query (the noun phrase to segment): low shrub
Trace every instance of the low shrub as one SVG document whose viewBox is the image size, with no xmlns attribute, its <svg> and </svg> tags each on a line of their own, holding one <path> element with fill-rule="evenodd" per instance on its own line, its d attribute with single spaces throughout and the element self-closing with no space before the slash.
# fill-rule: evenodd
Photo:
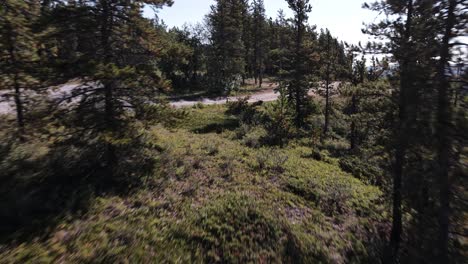
<svg viewBox="0 0 468 264">
<path fill-rule="evenodd" d="M 280 173 L 284 172 L 284 166 L 288 159 L 288 157 L 279 151 L 277 150 L 266 149 L 262 149 L 255 155 L 255 159 L 256 163 L 254 166 L 258 171 L 265 171 Z"/>
<path fill-rule="evenodd" d="M 218 143 L 212 141 L 206 140 L 203 145 L 203 149 L 205 150 L 207 155 L 211 156 L 216 155 L 219 151 L 219 147 Z"/>
<path fill-rule="evenodd" d="M 330 154 L 331 154 L 334 156 L 340 156 L 345 155 L 348 151 L 350 147 L 349 144 L 346 140 L 340 140 L 334 139 L 336 140 L 327 140 L 323 143 L 322 147 L 326 150 L 328 150 Z"/>
<path fill-rule="evenodd" d="M 277 145 L 282 146 L 287 143 L 288 139 L 292 133 L 293 129 L 293 115 L 292 110 L 288 101 L 286 97 L 282 95 L 277 101 L 270 104 L 266 107 L 265 111 L 266 119 L 264 123 L 265 124 L 265 128 L 268 132 L 267 141 L 272 145 Z"/>
<path fill-rule="evenodd" d="M 377 167 L 373 166 L 366 161 L 362 161 L 362 160 L 355 156 L 345 156 L 339 160 L 339 164 L 341 169 L 351 174 L 355 177 L 363 181 L 367 182 L 371 184 L 377 184 L 379 181 L 381 173 Z"/>
<path fill-rule="evenodd" d="M 249 97 L 245 97 L 243 98 L 239 98 L 239 99 L 235 101 L 231 101 L 227 103 L 227 107 L 226 114 L 234 115 L 238 115 L 242 113 L 248 106 L 248 101 Z"/>
<path fill-rule="evenodd" d="M 253 127 L 255 128 L 249 130 L 247 134 L 243 137 L 242 141 L 244 145 L 249 146 L 247 147 L 257 148 L 261 147 L 264 141 L 268 134 L 266 130 L 264 128 L 260 127 Z"/>
</svg>

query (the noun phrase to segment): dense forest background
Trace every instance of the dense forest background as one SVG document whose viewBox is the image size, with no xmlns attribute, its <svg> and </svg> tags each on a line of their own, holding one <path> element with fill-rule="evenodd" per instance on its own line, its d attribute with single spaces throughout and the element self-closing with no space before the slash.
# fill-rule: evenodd
<svg viewBox="0 0 468 264">
<path fill-rule="evenodd" d="M 311 6 L 308 0 L 286 0 L 295 16 L 289 18 L 280 10 L 276 18 L 267 18 L 263 0 L 217 0 L 201 24 L 170 28 L 158 19 L 143 17 L 143 8 L 161 9 L 174 3 L 169 0 L 0 0 L 0 263 L 101 262 L 239 263 L 243 262 L 334 263 L 463 263 L 468 258 L 467 217 L 468 127 L 467 0 L 386 0 L 362 5 L 380 14 L 381 21 L 363 26 L 363 32 L 375 37 L 376 42 L 351 45 L 329 31 L 309 25 Z M 208 98 L 224 98 L 227 103 L 211 106 L 199 103 L 187 108 L 174 107 L 174 100 Z M 273 89 L 278 99 L 270 102 L 248 100 L 250 95 Z"/>
</svg>

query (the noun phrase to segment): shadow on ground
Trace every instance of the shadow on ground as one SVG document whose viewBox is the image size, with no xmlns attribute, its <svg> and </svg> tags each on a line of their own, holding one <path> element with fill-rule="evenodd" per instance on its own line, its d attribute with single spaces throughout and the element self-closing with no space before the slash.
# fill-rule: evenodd
<svg viewBox="0 0 468 264">
<path fill-rule="evenodd" d="M 238 120 L 234 118 L 229 118 L 227 119 L 226 119 L 221 122 L 211 123 L 206 125 L 202 127 L 193 129 L 192 132 L 200 134 L 215 133 L 221 133 L 226 130 L 232 131 L 239 127 L 239 120 Z"/>
<path fill-rule="evenodd" d="M 139 183 L 139 179 L 127 175 L 125 171 L 111 171 L 102 163 L 103 149 L 98 143 L 92 147 L 64 145 L 55 147 L 42 156 L 34 157 L 34 145 L 20 144 L 0 145 L 0 180 L 2 184 L 0 188 L 0 244 L 20 243 L 30 241 L 37 238 L 42 239 L 46 237 L 53 231 L 55 226 L 69 216 L 78 217 L 84 214 L 95 197 L 111 194 L 116 195 L 125 195 L 132 191 Z M 129 170 L 137 170 L 127 166 Z M 124 151 L 123 156 L 128 157 Z"/>
</svg>

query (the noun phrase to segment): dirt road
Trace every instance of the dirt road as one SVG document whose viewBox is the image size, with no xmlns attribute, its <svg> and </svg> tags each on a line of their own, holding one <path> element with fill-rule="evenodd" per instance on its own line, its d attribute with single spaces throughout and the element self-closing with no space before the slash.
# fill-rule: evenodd
<svg viewBox="0 0 468 264">
<path fill-rule="evenodd" d="M 208 98 L 202 98 L 195 100 L 172 100 L 170 103 L 172 106 L 177 108 L 188 107 L 195 105 L 199 103 L 206 105 L 226 104 L 226 97 L 220 97 L 212 99 Z M 280 94 L 276 92 L 270 87 L 276 87 L 276 84 L 269 84 L 270 88 L 258 92 L 250 95 L 248 102 L 252 103 L 261 101 L 268 102 L 277 100 Z M 331 84 L 331 89 L 335 92 L 338 88 L 340 83 L 339 82 L 335 82 Z M 232 96 L 228 97 L 228 101 L 235 101 L 246 96 Z M 308 93 L 309 96 L 317 96 L 317 89 L 311 89 Z M 324 93 L 324 88 L 322 83 L 320 90 L 320 94 Z"/>
<path fill-rule="evenodd" d="M 171 101 L 170 105 L 176 108 L 188 107 L 193 106 L 199 103 L 205 105 L 209 105 L 226 104 L 226 97 L 218 97 L 220 98 L 211 99 L 205 98 L 201 98 L 197 100 L 185 100 Z M 252 103 L 261 101 L 268 102 L 277 100 L 280 94 L 272 90 L 268 90 L 249 95 L 248 103 Z M 236 101 L 247 96 L 232 96 L 228 97 L 228 101 Z M 309 95 L 312 96 L 316 94 L 310 90 Z"/>
<path fill-rule="evenodd" d="M 176 108 L 190 107 L 200 103 L 205 105 L 209 105 L 226 104 L 226 97 L 219 97 L 217 98 L 202 98 L 191 100 L 171 100 L 170 105 Z M 269 88 L 250 95 L 248 102 L 252 103 L 261 101 L 266 102 L 274 101 L 278 99 L 279 93 L 275 92 L 273 88 Z M 56 98 L 69 93 L 79 85 L 77 84 L 66 84 L 52 92 L 48 95 L 52 98 Z M 0 114 L 12 113 L 14 110 L 10 103 L 0 100 Z M 246 96 L 232 96 L 228 97 L 228 101 L 235 101 Z M 316 95 L 316 91 L 310 90 L 308 95 L 312 96 Z M 2 94 L 0 94 L 0 98 L 2 98 Z M 333 85 L 337 87 L 337 84 Z"/>
</svg>

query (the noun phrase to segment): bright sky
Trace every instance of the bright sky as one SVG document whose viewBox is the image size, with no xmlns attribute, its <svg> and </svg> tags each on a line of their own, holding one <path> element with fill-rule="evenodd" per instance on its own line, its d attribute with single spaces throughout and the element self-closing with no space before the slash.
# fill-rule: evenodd
<svg viewBox="0 0 468 264">
<path fill-rule="evenodd" d="M 332 34 L 336 36 L 341 40 L 356 44 L 360 41 L 365 43 L 368 37 L 361 33 L 362 23 L 367 23 L 372 22 L 377 18 L 377 13 L 362 9 L 362 4 L 366 0 L 310 0 L 312 7 L 312 11 L 309 16 L 309 24 L 313 25 L 317 25 L 318 29 L 323 28 L 328 28 Z M 185 23 L 193 24 L 198 22 L 202 22 L 205 15 L 210 12 L 210 6 L 214 4 L 215 0 L 174 0 L 174 5 L 171 7 L 165 7 L 159 11 L 158 16 L 169 26 L 181 26 Z M 264 0 L 267 16 L 276 18 L 278 9 L 283 9 L 288 17 L 292 17 L 292 13 L 289 9 L 286 0 Z M 145 15 L 149 17 L 153 17 L 151 10 L 146 10 Z"/>
</svg>

